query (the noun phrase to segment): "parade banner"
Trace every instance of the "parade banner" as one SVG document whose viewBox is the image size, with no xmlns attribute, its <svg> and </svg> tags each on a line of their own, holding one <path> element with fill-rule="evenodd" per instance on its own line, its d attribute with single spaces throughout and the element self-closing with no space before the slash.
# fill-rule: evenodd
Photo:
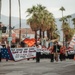
<svg viewBox="0 0 75 75">
<path fill-rule="evenodd" d="M 33 58 L 36 57 L 36 52 L 35 47 L 28 47 L 30 48 L 26 47 L 28 48 L 11 48 L 10 50 L 12 54 L 14 61 L 17 61 L 29 58 Z"/>
<path fill-rule="evenodd" d="M 12 53 L 11 55 L 10 49 L 4 48 L 2 48 L 1 51 L 1 58 L 4 59 L 13 60 Z"/>
<path fill-rule="evenodd" d="M 46 48 L 42 48 L 41 53 L 42 54 L 49 54 L 51 52 Z"/>
<path fill-rule="evenodd" d="M 71 41 L 69 45 L 69 47 L 74 48 L 75 42 L 75 33 L 74 36 L 73 36 Z"/>
<path fill-rule="evenodd" d="M 35 47 L 32 47 L 28 48 L 27 54 L 27 58 L 32 58 L 36 57 L 36 51 Z"/>
</svg>

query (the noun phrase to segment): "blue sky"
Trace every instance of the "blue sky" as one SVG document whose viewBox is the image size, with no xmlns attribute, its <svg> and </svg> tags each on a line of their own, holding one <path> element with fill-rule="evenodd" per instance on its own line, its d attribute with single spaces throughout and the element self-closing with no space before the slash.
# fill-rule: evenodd
<svg viewBox="0 0 75 75">
<path fill-rule="evenodd" d="M 21 8 L 22 12 L 21 10 L 21 15 L 23 19 L 25 18 L 26 19 L 27 12 L 26 14 L 25 10 L 26 12 L 27 8 L 31 8 L 33 5 L 42 4 L 44 7 L 45 5 L 47 9 L 51 12 L 52 12 L 55 18 L 61 17 L 61 11 L 59 11 L 59 9 L 62 5 L 64 7 L 66 11 L 64 11 L 64 15 L 69 15 L 75 13 L 75 7 L 74 9 L 75 5 L 75 0 L 20 0 L 21 2 Z M 4 15 L 9 16 L 9 0 L 2 0 L 2 12 L 0 12 Z M 12 16 L 17 17 L 18 17 L 18 0 L 11 0 L 12 2 Z"/>
</svg>

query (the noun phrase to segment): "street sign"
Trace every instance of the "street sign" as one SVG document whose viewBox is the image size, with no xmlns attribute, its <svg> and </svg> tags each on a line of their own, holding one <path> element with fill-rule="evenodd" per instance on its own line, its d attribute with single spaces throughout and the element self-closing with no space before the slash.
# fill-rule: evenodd
<svg viewBox="0 0 75 75">
<path fill-rule="evenodd" d="M 8 39 L 8 41 L 12 41 L 12 37 L 8 37 L 7 41 Z"/>
</svg>

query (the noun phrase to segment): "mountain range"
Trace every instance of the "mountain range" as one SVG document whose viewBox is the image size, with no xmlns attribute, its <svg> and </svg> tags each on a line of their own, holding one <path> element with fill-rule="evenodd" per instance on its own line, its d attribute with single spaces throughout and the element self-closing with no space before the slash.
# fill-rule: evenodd
<svg viewBox="0 0 75 75">
<path fill-rule="evenodd" d="M 19 28 L 19 18 L 17 17 L 11 17 L 11 26 L 15 26 L 15 28 Z M 10 25 L 9 24 L 9 17 L 5 16 L 6 15 L 1 15 L 1 22 L 6 26 Z M 62 22 L 59 21 L 60 18 L 56 18 L 55 21 L 56 19 L 56 24 L 58 29 L 60 33 L 60 36 L 62 36 L 62 33 L 61 28 Z M 26 20 L 27 19 L 21 19 L 21 24 L 22 28 L 29 28 L 29 25 L 27 25 Z M 72 18 L 75 18 L 75 13 L 71 15 L 70 22 L 70 27 L 74 28 L 72 27 L 75 27 L 73 25 Z"/>
<path fill-rule="evenodd" d="M 15 26 L 15 28 L 19 28 L 19 18 L 17 17 L 11 17 L 11 26 Z M 2 25 L 3 24 L 6 26 L 10 25 L 9 24 L 9 17 L 8 16 L 2 15 L 1 18 Z M 21 24 L 22 28 L 29 28 L 29 25 L 26 24 L 26 20 L 25 19 L 21 19 Z"/>
<path fill-rule="evenodd" d="M 11 25 L 14 26 L 16 27 L 14 28 L 18 28 L 19 26 L 19 18 L 17 17 L 11 17 Z M 7 26 L 9 25 L 9 17 L 8 17 L 4 15 L 2 15 L 1 18 L 2 23 Z M 21 22 L 22 28 L 25 28 L 29 27 L 26 23 L 26 19 L 21 19 Z M 56 19 L 56 23 L 59 30 L 60 30 L 61 26 L 61 22 L 58 20 L 61 18 L 56 18 L 55 21 Z M 71 21 L 73 17 L 74 18 L 75 18 L 75 14 L 70 15 L 72 16 L 70 20 L 70 26 L 73 27 L 73 22 Z"/>
</svg>

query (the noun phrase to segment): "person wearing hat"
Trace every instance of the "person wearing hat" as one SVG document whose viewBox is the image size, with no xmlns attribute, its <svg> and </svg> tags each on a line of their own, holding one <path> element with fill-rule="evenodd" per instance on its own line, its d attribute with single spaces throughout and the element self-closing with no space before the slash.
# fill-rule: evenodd
<svg viewBox="0 0 75 75">
<path fill-rule="evenodd" d="M 66 47 L 62 45 L 61 44 L 60 53 L 60 61 L 65 60 L 65 59 Z"/>
<path fill-rule="evenodd" d="M 54 57 L 54 59 L 58 62 L 59 55 L 61 46 L 59 45 L 57 41 L 55 43 L 54 41 L 53 52 L 54 54 L 52 58 Z"/>
</svg>

